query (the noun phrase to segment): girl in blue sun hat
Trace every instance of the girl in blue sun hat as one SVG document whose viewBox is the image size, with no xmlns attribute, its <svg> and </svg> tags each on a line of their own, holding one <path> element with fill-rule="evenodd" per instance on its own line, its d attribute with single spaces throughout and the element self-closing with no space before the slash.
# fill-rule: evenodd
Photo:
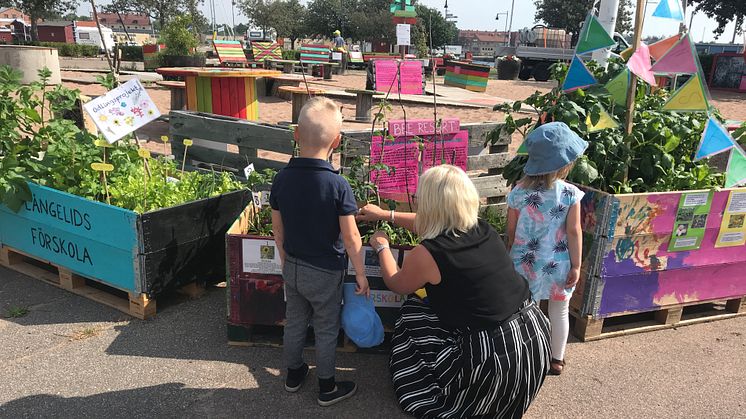
<svg viewBox="0 0 746 419">
<path fill-rule="evenodd" d="M 552 356 L 550 374 L 559 375 L 564 367 L 564 356 L 569 330 L 569 302 L 580 275 L 582 236 L 580 220 L 580 201 L 585 193 L 564 180 L 572 169 L 577 158 L 581 156 L 589 145 L 563 122 L 551 122 L 535 128 L 525 140 L 529 158 L 524 168 L 524 176 L 508 195 L 508 249 L 516 270 L 527 279 L 534 301 L 549 300 L 548 309 L 551 326 L 551 350 Z"/>
</svg>

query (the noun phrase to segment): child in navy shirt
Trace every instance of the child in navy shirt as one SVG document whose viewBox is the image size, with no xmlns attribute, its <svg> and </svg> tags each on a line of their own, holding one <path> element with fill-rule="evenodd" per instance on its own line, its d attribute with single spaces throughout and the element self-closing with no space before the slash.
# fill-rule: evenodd
<svg viewBox="0 0 746 419">
<path fill-rule="evenodd" d="M 326 98 L 317 97 L 310 100 L 301 110 L 295 135 L 300 151 L 275 177 L 270 196 L 274 237 L 283 263 L 283 276 L 287 298 L 286 321 L 283 340 L 285 365 L 288 370 L 285 387 L 288 392 L 298 392 L 306 377 L 309 369 L 302 356 L 308 324 L 313 324 L 315 339 L 317 371 L 319 386 L 318 404 L 328 406 L 352 396 L 356 390 L 356 384 L 348 381 L 337 382 L 334 375 L 337 339 L 340 327 L 340 318 L 346 251 L 356 271 L 356 294 L 369 294 L 369 286 L 364 270 L 361 238 L 355 220 L 358 208 L 350 184 L 327 162 L 333 150 L 340 145 L 342 116 L 338 105 Z"/>
</svg>

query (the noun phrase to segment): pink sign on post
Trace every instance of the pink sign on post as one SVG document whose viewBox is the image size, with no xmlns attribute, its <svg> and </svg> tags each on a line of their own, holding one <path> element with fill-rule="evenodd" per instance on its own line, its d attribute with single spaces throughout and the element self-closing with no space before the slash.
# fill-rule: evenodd
<svg viewBox="0 0 746 419">
<path fill-rule="evenodd" d="M 389 134 L 395 137 L 408 136 L 422 136 L 440 134 L 453 134 L 460 131 L 460 120 L 456 118 L 445 118 L 440 121 L 440 127 L 437 127 L 435 121 L 431 119 L 415 119 L 406 121 L 406 130 L 404 120 L 393 120 L 388 123 Z"/>
<path fill-rule="evenodd" d="M 744 92 L 746 92 L 746 76 L 742 76 L 740 84 L 739 91 Z"/>
<path fill-rule="evenodd" d="M 422 61 L 416 61 L 382 60 L 378 59 L 374 61 L 375 71 L 375 90 L 382 92 L 400 93 L 407 94 L 423 95 L 422 78 Z"/>
<path fill-rule="evenodd" d="M 464 130 L 454 134 L 444 135 L 443 138 L 430 138 L 424 148 L 422 158 L 422 166 L 423 172 L 432 167 L 442 164 L 448 164 L 456 166 L 466 171 L 468 151 L 468 131 Z"/>
<path fill-rule="evenodd" d="M 371 155 L 371 163 L 375 164 L 382 163 L 388 165 L 391 171 L 377 170 L 371 171 L 371 181 L 378 186 L 379 194 L 383 199 L 392 199 L 403 202 L 416 191 L 418 178 L 419 156 L 419 148 L 417 143 L 404 137 L 384 141 L 383 137 L 378 136 L 372 138 Z"/>
</svg>

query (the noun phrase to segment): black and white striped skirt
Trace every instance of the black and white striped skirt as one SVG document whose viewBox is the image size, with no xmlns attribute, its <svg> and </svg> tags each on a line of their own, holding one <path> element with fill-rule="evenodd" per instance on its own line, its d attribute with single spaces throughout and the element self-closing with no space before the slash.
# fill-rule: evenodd
<svg viewBox="0 0 746 419">
<path fill-rule="evenodd" d="M 390 366 L 395 392 L 403 410 L 418 417 L 431 418 L 457 418 L 479 416 L 494 418 L 520 418 L 538 393 L 550 366 L 549 321 L 532 301 L 526 301 L 518 315 L 491 331 L 455 331 L 444 328 L 430 306 L 411 296 L 403 305 L 393 333 Z"/>
</svg>

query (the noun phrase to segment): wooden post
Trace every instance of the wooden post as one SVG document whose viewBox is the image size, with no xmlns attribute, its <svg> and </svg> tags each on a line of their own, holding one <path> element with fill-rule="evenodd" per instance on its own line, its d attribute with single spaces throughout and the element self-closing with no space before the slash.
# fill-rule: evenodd
<svg viewBox="0 0 746 419">
<path fill-rule="evenodd" d="M 373 94 L 369 93 L 358 92 L 356 95 L 356 121 L 371 122 L 371 109 L 373 105 Z"/>
<path fill-rule="evenodd" d="M 631 77 L 629 89 L 627 93 L 627 116 L 625 130 L 628 135 L 632 132 L 635 104 L 635 99 L 637 87 L 637 78 L 635 74 L 631 74 Z M 632 47 L 633 49 L 632 54 L 634 54 L 639 47 L 641 42 L 644 17 L 645 4 L 645 0 L 637 0 L 635 23 L 634 39 Z"/>
<path fill-rule="evenodd" d="M 106 47 L 106 42 L 98 18 L 96 6 L 94 0 L 90 0 L 90 2 L 94 16 L 93 17 L 96 23 L 100 37 L 104 46 L 105 55 L 111 72 L 114 74 L 116 81 L 116 85 L 118 85 L 118 73 L 116 72 L 110 56 Z"/>
</svg>

